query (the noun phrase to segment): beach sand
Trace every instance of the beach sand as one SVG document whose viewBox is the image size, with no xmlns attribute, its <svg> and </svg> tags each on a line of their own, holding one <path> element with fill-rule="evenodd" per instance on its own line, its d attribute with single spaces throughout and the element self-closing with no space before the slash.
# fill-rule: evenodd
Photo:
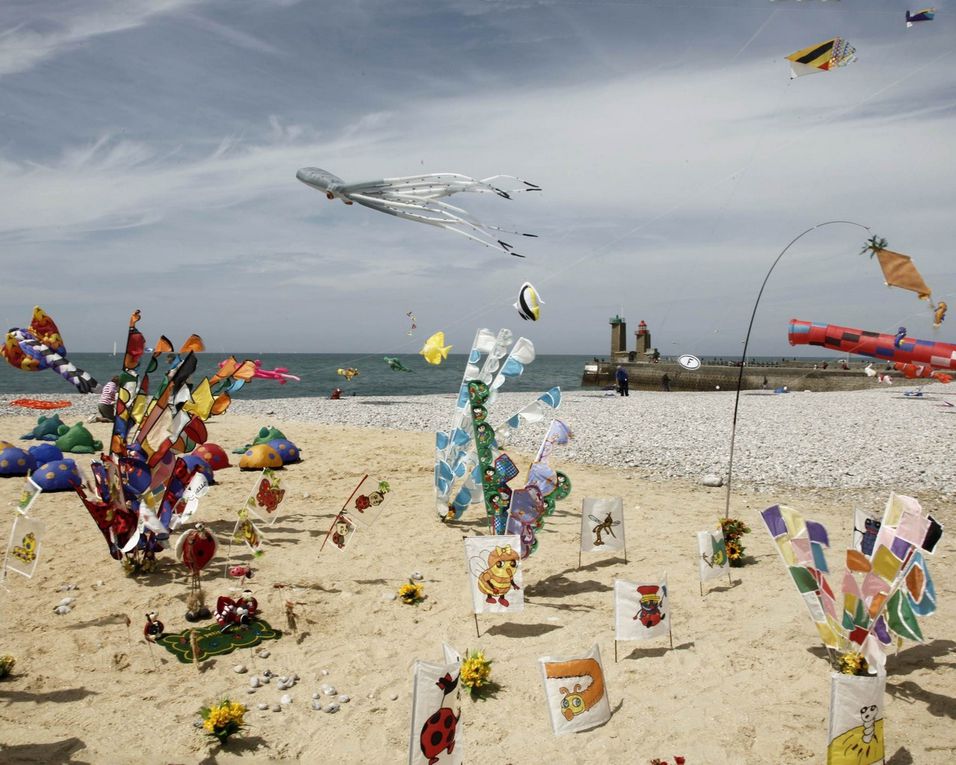
<svg viewBox="0 0 956 765">
<path fill-rule="evenodd" d="M 754 529 L 745 539 L 753 561 L 699 593 L 695 531 L 714 528 L 724 509 L 725 489 L 701 487 L 695 480 L 648 480 L 629 468 L 566 463 L 559 449 L 553 462 L 570 476 L 574 490 L 545 524 L 538 551 L 524 565 L 526 607 L 522 614 L 479 616 L 480 639 L 472 616 L 462 536 L 486 533 L 483 509 L 474 505 L 456 525 L 438 522 L 433 500 L 433 434 L 291 421 L 229 414 L 209 422 L 210 440 L 231 449 L 271 422 L 300 447 L 305 461 L 284 470 L 285 503 L 275 527 L 266 528 L 267 550 L 258 561 L 234 547 L 232 561 L 254 565 L 252 585 L 265 619 L 285 630 L 284 600 L 297 600 L 298 632 L 263 644 L 272 654 L 264 660 L 245 649 L 204 662 L 200 670 L 143 641 L 144 612 L 156 609 L 168 632 L 185 629 L 186 579 L 171 550 L 161 554 L 158 573 L 136 580 L 125 575 L 75 494 L 42 495 L 31 513 L 48 525 L 42 561 L 32 581 L 10 573 L 0 599 L 0 652 L 16 656 L 15 675 L 0 683 L 0 760 L 7 762 L 165 763 L 286 761 L 352 763 L 400 763 L 408 760 L 413 662 L 440 659 L 442 641 L 459 649 L 480 648 L 493 660 L 493 678 L 504 686 L 497 699 L 464 702 L 460 738 L 466 762 L 523 763 L 636 763 L 683 754 L 689 763 L 816 763 L 824 761 L 830 669 L 814 627 L 757 514 L 768 505 L 783 501 L 828 526 L 831 540 L 831 581 L 838 588 L 855 505 L 882 512 L 871 491 L 778 487 L 758 492 L 743 484 L 732 495 L 731 512 Z M 927 641 L 889 657 L 885 727 L 888 763 L 950 763 L 956 758 L 956 641 L 954 542 L 950 534 L 930 561 L 941 610 L 924 621 Z M 601 647 L 613 717 L 603 728 L 559 738 L 551 733 L 537 658 L 583 654 L 596 642 Z M 621 644 L 614 662 L 613 579 L 650 580 L 666 570 L 670 589 L 674 650 L 663 640 Z M 608 554 L 587 555 L 578 569 L 581 500 L 587 496 L 624 497 L 628 562 Z M 358 532 L 345 551 L 319 547 L 334 515 L 365 473 L 390 482 L 392 490 L 377 525 Z M 257 475 L 230 468 L 221 472 L 195 517 L 225 538 Z M 221 749 L 194 727 L 199 708 L 226 696 L 252 706 L 245 734 Z M 280 712 L 255 710 L 259 702 L 276 703 L 281 695 L 273 683 L 247 695 L 249 675 L 269 668 L 277 675 L 300 674 L 291 703 Z M 224 573 L 226 545 L 203 578 L 208 604 L 236 585 Z M 326 682 L 352 699 L 335 715 L 310 709 L 311 696 Z M 426 602 L 414 607 L 389 598 L 414 570 L 424 573 Z M 949 510 L 937 491 L 910 492 L 946 523 Z M 0 439 L 28 431 L 35 417 L 3 416 Z M 0 480 L 0 506 L 12 506 L 20 493 L 21 479 Z M 71 613 L 59 617 L 52 610 L 65 594 L 78 598 Z M 105 440 L 109 425 L 91 425 L 94 435 Z M 62 583 L 78 583 L 77 592 L 57 592 Z M 510 452 L 524 470 L 530 456 Z M 8 512 L 2 533 L 8 533 L 14 512 Z M 250 674 L 232 671 L 241 662 Z"/>
</svg>

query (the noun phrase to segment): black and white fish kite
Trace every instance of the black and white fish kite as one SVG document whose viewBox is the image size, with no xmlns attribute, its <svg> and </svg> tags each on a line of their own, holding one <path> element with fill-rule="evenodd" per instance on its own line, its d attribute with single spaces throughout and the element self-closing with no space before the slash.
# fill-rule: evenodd
<svg viewBox="0 0 956 765">
<path fill-rule="evenodd" d="M 514 305 L 522 319 L 526 320 L 537 321 L 540 317 L 540 306 L 544 304 L 533 285 L 529 282 L 525 282 L 520 288 L 517 301 Z"/>
</svg>

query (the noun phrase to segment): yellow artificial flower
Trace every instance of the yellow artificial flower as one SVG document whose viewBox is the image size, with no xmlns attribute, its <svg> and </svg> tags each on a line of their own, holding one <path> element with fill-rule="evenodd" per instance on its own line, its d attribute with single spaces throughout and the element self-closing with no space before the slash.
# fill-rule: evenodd
<svg viewBox="0 0 956 765">
<path fill-rule="evenodd" d="M 420 602 L 424 599 L 424 586 L 419 583 L 410 583 L 401 586 L 398 593 L 403 602 L 407 604 L 416 604 Z"/>
</svg>

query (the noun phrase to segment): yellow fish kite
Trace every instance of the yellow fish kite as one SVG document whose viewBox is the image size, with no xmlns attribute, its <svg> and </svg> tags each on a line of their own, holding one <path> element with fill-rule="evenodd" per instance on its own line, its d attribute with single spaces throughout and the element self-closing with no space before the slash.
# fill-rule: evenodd
<svg viewBox="0 0 956 765">
<path fill-rule="evenodd" d="M 446 359 L 448 354 L 452 347 L 451 345 L 445 346 L 445 339 L 443 331 L 438 331 L 426 340 L 424 345 L 419 353 L 424 357 L 427 363 L 434 365 L 439 365 L 443 359 Z"/>
</svg>

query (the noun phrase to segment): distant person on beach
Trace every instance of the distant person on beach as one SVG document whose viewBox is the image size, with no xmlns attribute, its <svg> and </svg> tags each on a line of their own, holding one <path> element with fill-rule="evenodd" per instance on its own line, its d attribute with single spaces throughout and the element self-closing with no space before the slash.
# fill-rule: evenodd
<svg viewBox="0 0 956 765">
<path fill-rule="evenodd" d="M 621 396 L 629 396 L 629 381 L 628 374 L 623 365 L 619 365 L 616 372 L 616 380 L 619 392 Z"/>
<path fill-rule="evenodd" d="M 342 389 L 337 387 L 331 392 L 330 397 L 331 400 L 340 400 L 342 393 Z"/>
<path fill-rule="evenodd" d="M 98 404 L 98 414 L 91 419 L 92 422 L 113 422 L 115 414 L 115 403 L 118 391 L 119 376 L 113 376 L 102 388 Z"/>
<path fill-rule="evenodd" d="M 768 377 L 764 376 L 762 384 L 762 389 L 766 390 L 768 387 Z"/>
<path fill-rule="evenodd" d="M 663 391 L 670 392 L 670 380 L 669 375 L 665 372 L 661 379 L 661 383 Z"/>
</svg>

